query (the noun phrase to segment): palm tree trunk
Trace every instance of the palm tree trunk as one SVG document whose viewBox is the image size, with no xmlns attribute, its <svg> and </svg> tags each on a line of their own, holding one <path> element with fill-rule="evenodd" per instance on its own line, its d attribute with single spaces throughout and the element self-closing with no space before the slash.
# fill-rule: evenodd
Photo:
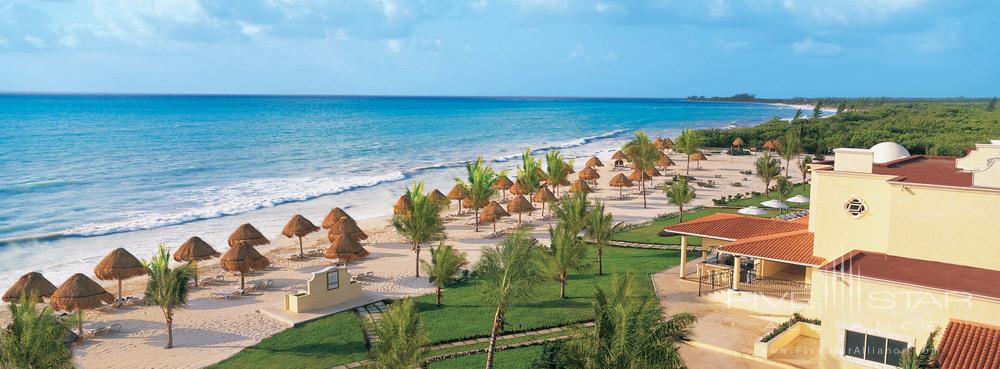
<svg viewBox="0 0 1000 369">
<path fill-rule="evenodd" d="M 490 338 L 488 343 L 486 363 L 485 366 L 486 369 L 492 369 L 494 360 L 496 341 L 500 330 L 503 324 L 504 312 L 504 308 L 503 304 L 498 304 L 491 330 Z"/>
<path fill-rule="evenodd" d="M 439 286 L 437 286 L 436 291 L 436 304 L 437 306 L 441 306 L 442 290 L 443 289 Z"/>
<path fill-rule="evenodd" d="M 419 271 L 419 261 L 420 261 L 419 257 L 420 251 L 420 247 L 418 243 L 414 242 L 414 249 L 416 253 L 415 268 L 416 273 L 415 273 L 417 278 L 421 277 L 420 276 Z"/>
<path fill-rule="evenodd" d="M 171 349 L 173 346 L 172 323 L 172 307 L 168 306 L 165 313 L 167 333 L 167 340 L 166 349 Z"/>
<path fill-rule="evenodd" d="M 687 155 L 686 172 L 685 176 L 689 175 L 690 169 L 691 154 L 689 154 Z"/>
<path fill-rule="evenodd" d="M 478 204 L 473 204 L 474 210 L 474 214 L 475 220 L 474 218 L 475 228 L 475 232 L 479 232 L 479 215 L 478 217 L 479 212 L 479 208 L 475 206 Z"/>
<path fill-rule="evenodd" d="M 560 298 L 562 299 L 566 299 L 566 294 L 565 290 L 566 282 L 566 273 L 567 272 L 564 271 L 560 272 Z"/>
<path fill-rule="evenodd" d="M 300 258 L 303 258 L 304 256 L 303 243 L 302 238 L 303 237 L 299 236 L 300 252 Z"/>
<path fill-rule="evenodd" d="M 645 186 L 645 182 L 641 176 L 640 177 L 640 187 L 643 197 L 643 205 L 644 209 L 647 208 L 646 199 Z"/>
<path fill-rule="evenodd" d="M 684 214 L 683 204 L 679 204 L 679 211 L 678 216 L 679 214 L 679 219 L 678 223 L 682 223 L 683 221 L 683 212 Z"/>
<path fill-rule="evenodd" d="M 599 266 L 599 270 L 598 275 L 603 275 L 603 267 L 602 248 L 599 243 L 597 249 L 597 253 Z"/>
</svg>

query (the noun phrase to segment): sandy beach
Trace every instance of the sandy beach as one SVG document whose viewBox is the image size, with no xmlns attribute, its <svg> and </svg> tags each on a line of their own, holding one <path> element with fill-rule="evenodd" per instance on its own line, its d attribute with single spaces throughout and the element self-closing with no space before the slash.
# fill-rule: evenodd
<svg viewBox="0 0 1000 369">
<path fill-rule="evenodd" d="M 275 287 L 232 300 L 212 299 L 209 294 L 238 288 L 238 276 L 228 276 L 222 281 L 209 283 L 192 291 L 187 307 L 176 312 L 174 318 L 174 349 L 164 350 L 165 334 L 162 312 L 156 307 L 137 306 L 86 312 L 85 329 L 114 324 L 121 324 L 121 332 L 87 340 L 73 349 L 75 363 L 83 368 L 199 368 L 220 361 L 288 327 L 260 313 L 261 308 L 280 306 L 286 289 L 302 285 L 309 273 L 331 265 L 331 261 L 319 256 L 296 261 L 288 260 L 288 255 L 298 252 L 298 241 L 279 236 L 280 229 L 260 229 L 271 240 L 271 244 L 257 248 L 273 261 L 268 270 L 247 276 L 247 281 L 272 280 Z M 367 299 L 395 298 L 432 293 L 433 289 L 427 278 L 414 278 L 414 255 L 406 241 L 393 230 L 387 217 L 358 221 L 370 238 L 362 243 L 372 253 L 366 260 L 350 264 L 351 273 L 373 272 L 375 278 L 362 284 Z M 697 196 L 690 206 L 711 205 L 711 199 L 732 194 L 764 190 L 761 181 L 753 176 L 741 174 L 741 170 L 751 170 L 755 156 L 730 157 L 719 150 L 706 149 L 709 160 L 691 164 L 691 175 L 699 181 L 715 181 L 715 188 L 696 187 Z M 669 205 L 661 190 L 647 189 L 647 208 L 643 208 L 638 187 L 626 188 L 627 199 L 618 199 L 618 189 L 606 185 L 612 176 L 629 170 L 611 169 L 610 155 L 599 157 L 606 165 L 597 169 L 600 175 L 596 192 L 588 198 L 606 201 L 606 207 L 614 216 L 616 221 L 639 222 L 650 220 L 657 215 L 677 211 L 677 206 Z M 488 238 L 493 229 L 491 224 L 481 224 L 481 232 L 475 232 L 471 214 L 455 215 L 454 201 L 445 218 L 448 242 L 467 254 L 471 264 L 479 260 L 482 247 L 497 243 L 497 238 Z M 547 243 L 546 227 L 553 221 L 544 219 L 540 211 L 522 217 L 527 227 L 533 228 L 533 235 Z M 316 232 L 303 239 L 307 250 L 321 249 L 328 245 L 325 232 Z M 216 259 L 200 264 L 200 276 L 223 275 Z M 146 279 L 136 278 L 125 283 L 126 295 L 140 295 Z M 664 174 L 684 173 L 686 155 L 673 153 L 669 155 L 676 164 Z M 499 221 L 497 230 L 508 230 L 517 227 L 517 216 Z M 653 182 L 657 187 L 669 177 L 658 177 Z M 800 174 L 794 164 L 790 176 L 800 178 Z M 581 169 L 583 161 L 578 161 L 577 170 Z M 740 181 L 741 187 L 731 186 Z M 564 185 L 559 192 L 569 189 Z"/>
</svg>

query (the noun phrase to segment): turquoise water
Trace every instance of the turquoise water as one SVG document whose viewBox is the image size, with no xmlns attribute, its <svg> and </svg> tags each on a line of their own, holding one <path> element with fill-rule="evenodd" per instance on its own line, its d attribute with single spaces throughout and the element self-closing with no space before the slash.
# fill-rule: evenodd
<svg viewBox="0 0 1000 369">
<path fill-rule="evenodd" d="M 309 202 L 347 206 L 360 218 L 386 214 L 390 202 L 404 185 L 420 178 L 445 187 L 458 172 L 463 162 L 481 155 L 502 167 L 515 165 L 513 159 L 525 148 L 562 150 L 570 156 L 586 157 L 618 145 L 637 129 L 670 136 L 681 128 L 753 124 L 775 116 L 790 117 L 793 109 L 760 104 L 702 103 L 668 99 L 420 98 L 406 97 L 129 96 L 0 95 L 0 230 L 0 282 L 30 269 L 50 269 L 59 274 L 68 266 L 79 268 L 112 247 L 127 246 L 139 255 L 160 242 L 180 242 L 195 231 L 221 241 L 238 220 L 257 221 L 252 214 L 268 208 L 289 207 L 288 215 L 300 208 L 312 210 Z M 58 250 L 71 261 L 54 266 L 45 250 Z M 322 217 L 318 208 L 306 216 Z M 230 223 L 217 220 L 229 216 L 235 217 Z"/>
</svg>

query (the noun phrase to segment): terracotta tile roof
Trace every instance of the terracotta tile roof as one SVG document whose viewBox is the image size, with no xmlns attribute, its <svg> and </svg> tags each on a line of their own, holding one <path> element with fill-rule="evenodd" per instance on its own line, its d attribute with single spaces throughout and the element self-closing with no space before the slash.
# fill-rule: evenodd
<svg viewBox="0 0 1000 369">
<path fill-rule="evenodd" d="M 892 181 L 966 187 L 972 187 L 973 182 L 972 173 L 956 168 L 955 162 L 957 158 L 951 157 L 915 155 L 882 164 L 874 164 L 872 170 L 874 174 L 897 175 Z"/>
<path fill-rule="evenodd" d="M 950 320 L 941 339 L 938 349 L 938 361 L 942 369 L 1000 369 L 1000 327 L 991 326 L 957 320 Z"/>
<path fill-rule="evenodd" d="M 781 220 L 724 213 L 716 213 L 686 222 L 664 227 L 667 232 L 698 236 L 729 241 L 746 238 L 793 231 L 807 228 L 807 224 L 796 222 Z"/>
<path fill-rule="evenodd" d="M 868 251 L 854 250 L 824 265 L 820 270 L 907 284 L 989 297 L 1000 299 L 1000 283 L 985 283 L 984 281 L 1000 281 L 1000 270 L 993 270 L 927 260 L 915 259 Z"/>
<path fill-rule="evenodd" d="M 805 229 L 742 239 L 719 248 L 720 252 L 735 254 L 778 261 L 815 266 L 819 266 L 825 263 L 825 259 L 813 255 L 813 234 Z"/>
</svg>

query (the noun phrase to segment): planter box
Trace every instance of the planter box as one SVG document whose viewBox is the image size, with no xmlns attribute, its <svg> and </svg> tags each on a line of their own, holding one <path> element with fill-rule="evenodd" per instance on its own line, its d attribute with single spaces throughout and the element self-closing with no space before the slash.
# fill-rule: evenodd
<svg viewBox="0 0 1000 369">
<path fill-rule="evenodd" d="M 800 321 L 795 323 L 786 330 L 766 342 L 757 341 L 754 345 L 754 355 L 763 358 L 768 358 L 786 346 L 795 339 L 800 336 L 804 336 L 819 339 L 820 335 L 820 326 L 813 324 Z"/>
</svg>

